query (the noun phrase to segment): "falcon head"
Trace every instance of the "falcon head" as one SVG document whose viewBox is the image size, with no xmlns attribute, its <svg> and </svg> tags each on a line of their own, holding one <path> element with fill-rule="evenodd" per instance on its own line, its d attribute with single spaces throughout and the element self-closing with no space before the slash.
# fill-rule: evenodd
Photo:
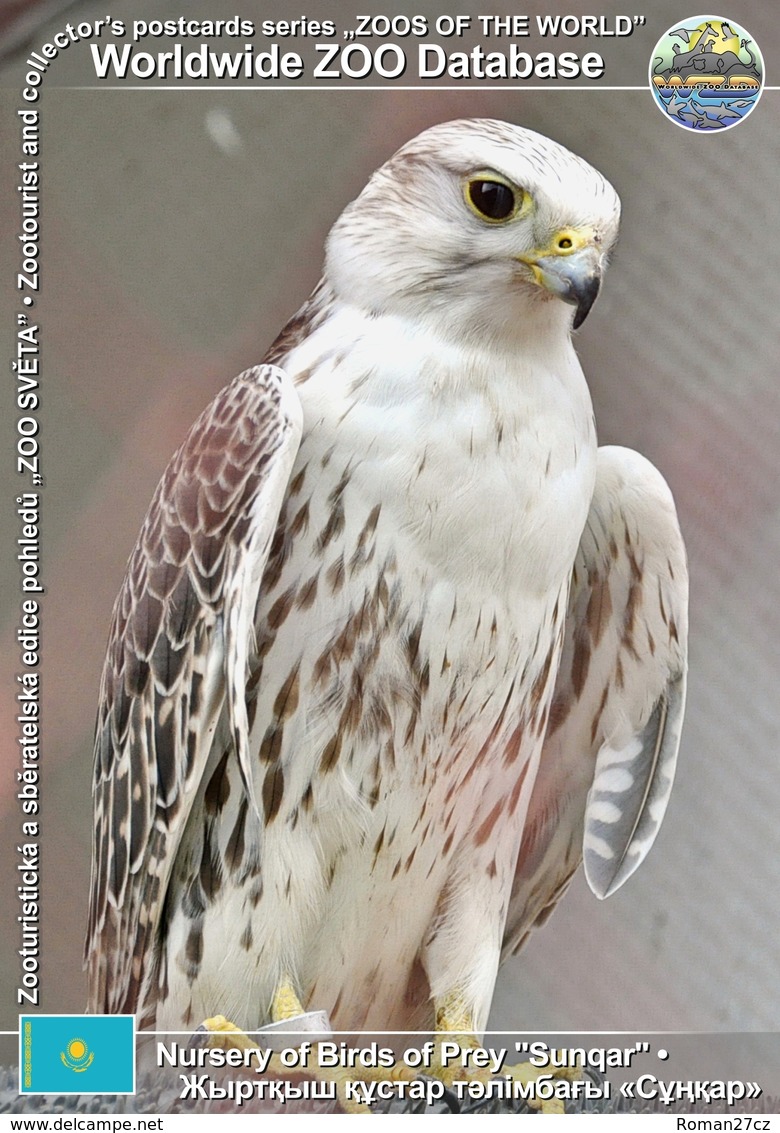
<svg viewBox="0 0 780 1133">
<path fill-rule="evenodd" d="M 595 169 L 560 145 L 535 132 L 500 121 L 475 119 L 455 121 L 431 127 L 402 147 L 372 178 L 335 224 L 329 239 L 325 274 L 339 297 L 371 312 L 446 322 L 449 331 L 467 335 L 491 333 L 514 335 L 532 320 L 536 326 L 540 319 L 579 328 L 596 298 L 606 261 L 617 235 L 621 203 L 612 186 Z"/>
</svg>

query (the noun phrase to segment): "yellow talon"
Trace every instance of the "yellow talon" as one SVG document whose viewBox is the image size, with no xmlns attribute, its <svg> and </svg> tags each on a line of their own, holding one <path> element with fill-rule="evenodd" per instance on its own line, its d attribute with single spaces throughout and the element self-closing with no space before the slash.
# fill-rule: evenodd
<svg viewBox="0 0 780 1133">
<path fill-rule="evenodd" d="M 244 1049 L 258 1048 L 258 1044 L 236 1025 L 220 1014 L 204 1021 L 199 1029 L 208 1032 L 208 1045 L 214 1048 L 223 1049 L 233 1048 Z M 271 1003 L 270 1014 L 272 1023 L 280 1023 L 306 1013 L 289 977 L 284 977 L 277 987 Z M 346 1086 L 354 1078 L 354 1073 L 345 1069 L 335 1068 L 328 1073 L 327 1078 L 316 1067 L 304 1073 L 335 1083 L 340 1106 L 348 1113 L 370 1113 L 370 1107 L 359 1103 L 347 1096 Z M 267 1071 L 281 1078 L 296 1077 L 296 1072 L 282 1065 L 275 1053 L 268 1062 Z M 405 1067 L 400 1067 L 398 1076 L 415 1075 Z"/>
<path fill-rule="evenodd" d="M 460 993 L 452 993 L 437 1004 L 435 1016 L 437 1037 L 457 1042 L 462 1048 L 476 1048 L 480 1045 L 476 1032 L 473 1015 Z M 570 1066 L 536 1067 L 527 1062 L 504 1068 L 502 1075 L 527 1085 L 543 1076 L 572 1081 L 581 1078 L 581 1069 L 578 1065 Z M 465 1078 L 486 1083 L 495 1079 L 491 1070 L 450 1064 L 444 1067 L 440 1062 L 433 1066 L 430 1073 L 448 1085 Z M 554 1114 L 565 1114 L 564 1100 L 560 1098 L 541 1099 L 526 1098 L 527 1105 L 543 1113 Z"/>
<path fill-rule="evenodd" d="M 449 1038 L 456 1038 L 460 1035 L 474 1043 L 477 1041 L 473 1023 L 473 1015 L 460 995 L 456 994 L 446 998 L 441 1005 L 437 1005 L 435 1019 L 436 1031 L 443 1033 Z"/>
<path fill-rule="evenodd" d="M 258 1046 L 243 1030 L 222 1015 L 218 1015 L 205 1020 L 199 1029 L 209 1033 L 209 1045 L 216 1048 L 252 1049 Z M 306 1013 L 289 977 L 284 977 L 275 991 L 271 1005 L 271 1021 L 276 1024 Z"/>
<path fill-rule="evenodd" d="M 256 1043 L 238 1027 L 221 1015 L 204 1020 L 199 1029 L 209 1033 L 209 1046 L 219 1049 L 237 1048 L 242 1049 L 253 1049 L 257 1047 Z"/>
<path fill-rule="evenodd" d="M 357 1074 L 353 1068 L 332 1068 L 326 1079 L 335 1082 L 341 1107 L 349 1113 L 371 1113 L 371 1107 L 347 1096 L 347 1084 L 356 1079 L 367 1081 L 413 1081 L 419 1073 L 400 1062 L 390 1067 L 362 1067 Z M 479 1047 L 480 1043 L 475 1030 L 473 1015 L 460 994 L 452 994 L 436 1005 L 436 1038 L 453 1041 L 466 1050 Z M 209 1032 L 209 1045 L 219 1048 L 251 1049 L 258 1045 L 248 1035 L 221 1014 L 206 1020 L 201 1028 Z M 501 1076 L 528 1085 L 543 1076 L 566 1080 L 575 1080 L 582 1076 L 580 1066 L 537 1067 L 525 1062 L 503 1069 Z M 274 1023 L 291 1020 L 305 1012 L 291 980 L 286 976 L 279 984 L 272 999 L 270 1015 Z M 437 1058 L 429 1072 L 448 1086 L 457 1080 L 469 1079 L 486 1083 L 496 1079 L 489 1069 L 449 1062 L 446 1066 Z M 560 1098 L 539 1099 L 526 1097 L 527 1105 L 543 1113 L 565 1113 L 564 1101 Z M 282 1077 L 290 1075 L 290 1071 L 280 1065 L 274 1055 L 268 1068 Z M 312 1070 L 314 1077 L 324 1077 L 320 1072 Z"/>
</svg>

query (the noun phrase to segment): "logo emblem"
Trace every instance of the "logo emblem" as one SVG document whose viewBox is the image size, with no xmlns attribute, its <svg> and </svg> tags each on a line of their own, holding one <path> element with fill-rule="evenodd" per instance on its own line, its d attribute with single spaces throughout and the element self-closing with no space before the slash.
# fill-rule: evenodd
<svg viewBox="0 0 780 1133">
<path fill-rule="evenodd" d="M 699 132 L 721 132 L 741 123 L 756 106 L 764 86 L 764 65 L 760 50 L 747 31 L 733 20 L 712 16 L 695 16 L 673 25 L 658 42 L 650 60 L 649 77 L 654 100 L 667 117 L 678 126 Z"/>
<path fill-rule="evenodd" d="M 60 1057 L 64 1065 L 74 1072 L 83 1072 L 90 1066 L 94 1059 L 94 1052 L 90 1051 L 83 1039 L 79 1038 L 73 1038 L 68 1043 L 65 1051 L 60 1051 Z"/>
</svg>

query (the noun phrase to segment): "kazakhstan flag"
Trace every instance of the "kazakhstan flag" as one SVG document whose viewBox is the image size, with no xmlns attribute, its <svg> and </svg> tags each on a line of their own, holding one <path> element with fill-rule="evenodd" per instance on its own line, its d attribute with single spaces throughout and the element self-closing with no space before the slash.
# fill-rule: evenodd
<svg viewBox="0 0 780 1133">
<path fill-rule="evenodd" d="M 135 1092 L 135 1054 L 134 1015 L 36 1015 L 20 1017 L 20 1093 L 43 1094 L 75 1094 L 131 1093 Z"/>
</svg>

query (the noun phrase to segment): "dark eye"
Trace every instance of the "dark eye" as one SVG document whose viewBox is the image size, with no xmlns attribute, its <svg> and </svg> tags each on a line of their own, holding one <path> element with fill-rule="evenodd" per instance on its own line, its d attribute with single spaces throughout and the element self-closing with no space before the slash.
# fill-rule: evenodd
<svg viewBox="0 0 780 1133">
<path fill-rule="evenodd" d="M 497 221 L 506 219 L 514 213 L 516 205 L 516 197 L 514 191 L 504 183 L 488 180 L 477 179 L 470 182 L 467 187 L 468 200 L 478 214 L 488 219 Z"/>
</svg>

